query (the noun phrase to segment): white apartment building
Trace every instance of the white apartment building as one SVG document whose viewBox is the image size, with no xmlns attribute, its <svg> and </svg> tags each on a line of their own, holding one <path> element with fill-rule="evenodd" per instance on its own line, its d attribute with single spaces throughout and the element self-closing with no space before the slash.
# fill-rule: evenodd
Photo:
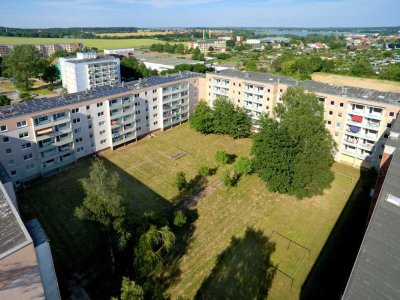
<svg viewBox="0 0 400 300">
<path fill-rule="evenodd" d="M 121 82 L 120 71 L 120 62 L 119 58 L 108 56 L 99 56 L 94 52 L 89 52 L 85 53 L 78 53 L 76 58 L 59 58 L 63 87 L 67 89 L 68 93 L 74 93 L 84 91 L 103 86 L 117 84 Z"/>
<path fill-rule="evenodd" d="M 159 77 L 152 77 L 142 80 L 110 86 L 99 87 L 89 91 L 65 95 L 53 98 L 33 99 L 10 106 L 0 107 L 0 161 L 16 187 L 23 182 L 37 177 L 51 175 L 80 158 L 107 149 L 111 149 L 136 140 L 154 131 L 163 130 L 187 121 L 199 98 L 199 81 L 201 74 L 187 72 Z"/>
<path fill-rule="evenodd" d="M 209 40 L 204 40 L 192 41 L 188 43 L 188 48 L 190 49 L 194 49 L 198 47 L 202 53 L 208 52 L 210 47 L 214 48 L 214 51 L 221 52 L 225 52 L 226 50 L 226 40 L 219 40 L 207 39 Z"/>
</svg>

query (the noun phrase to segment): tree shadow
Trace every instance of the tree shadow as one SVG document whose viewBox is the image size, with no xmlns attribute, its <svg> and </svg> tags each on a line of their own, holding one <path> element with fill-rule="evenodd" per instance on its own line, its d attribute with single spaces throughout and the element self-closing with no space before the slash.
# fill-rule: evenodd
<svg viewBox="0 0 400 300">
<path fill-rule="evenodd" d="M 228 154 L 228 160 L 227 164 L 230 164 L 234 163 L 237 157 L 237 155 L 235 154 Z"/>
<path fill-rule="evenodd" d="M 171 202 L 177 207 L 189 207 L 193 206 L 198 202 L 201 197 L 201 193 L 205 190 L 208 184 L 208 178 L 200 175 L 196 175 L 194 178 L 189 181 L 187 187 L 183 190 L 176 196 L 171 199 Z"/>
<path fill-rule="evenodd" d="M 239 238 L 232 237 L 230 244 L 218 257 L 215 265 L 208 278 L 205 279 L 196 294 L 195 299 L 265 299 L 267 296 L 277 269 L 272 263 L 270 258 L 275 249 L 275 243 L 270 242 L 268 238 L 264 236 L 262 232 L 253 228 L 247 227 L 244 237 Z"/>
</svg>

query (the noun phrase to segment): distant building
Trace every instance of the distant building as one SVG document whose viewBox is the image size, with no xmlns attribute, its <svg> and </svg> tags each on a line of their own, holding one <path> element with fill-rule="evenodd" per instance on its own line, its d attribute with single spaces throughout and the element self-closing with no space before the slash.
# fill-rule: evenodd
<svg viewBox="0 0 400 300">
<path fill-rule="evenodd" d="M 120 83 L 120 62 L 119 58 L 108 56 L 99 56 L 94 52 L 90 52 L 86 53 L 78 53 L 76 58 L 59 58 L 63 87 L 67 89 L 68 93 L 73 93 L 92 89 L 92 88 Z"/>
<path fill-rule="evenodd" d="M 219 40 L 223 40 L 227 41 L 231 40 L 234 41 L 235 39 L 235 37 L 231 36 L 221 36 L 217 38 Z"/>
<path fill-rule="evenodd" d="M 209 39 L 207 40 L 203 40 L 193 41 L 189 42 L 188 47 L 190 49 L 194 49 L 198 47 L 202 53 L 207 52 L 211 46 L 216 52 L 225 52 L 226 50 L 226 41 L 224 40 L 219 40 Z"/>
<path fill-rule="evenodd" d="M 247 39 L 245 42 L 246 44 L 253 45 L 261 44 L 261 40 L 259 39 Z"/>
<path fill-rule="evenodd" d="M 49 57 L 57 51 L 66 50 L 64 51 L 70 52 L 74 52 L 78 50 L 81 50 L 83 47 L 82 43 L 78 43 L 74 42 L 75 43 L 70 43 L 48 44 L 42 44 L 32 45 L 45 57 Z M 11 53 L 15 46 L 18 46 L 14 44 L 0 44 L 0 57 L 3 57 Z"/>
<path fill-rule="evenodd" d="M 310 48 L 315 49 L 325 49 L 329 47 L 324 43 L 322 43 L 316 42 L 318 43 L 313 43 L 308 45 Z"/>
<path fill-rule="evenodd" d="M 127 57 L 132 56 L 134 55 L 135 49 L 133 48 L 126 48 L 124 49 L 104 49 L 104 54 L 107 55 L 112 55 L 123 56 Z"/>
<path fill-rule="evenodd" d="M 160 57 L 162 58 L 144 59 L 142 60 L 146 67 L 147 68 L 152 70 L 156 70 L 160 72 L 166 70 L 170 70 L 174 69 L 177 65 L 186 64 L 192 65 L 199 64 L 204 64 L 204 62 L 202 61 L 175 58 L 171 57 Z"/>
</svg>

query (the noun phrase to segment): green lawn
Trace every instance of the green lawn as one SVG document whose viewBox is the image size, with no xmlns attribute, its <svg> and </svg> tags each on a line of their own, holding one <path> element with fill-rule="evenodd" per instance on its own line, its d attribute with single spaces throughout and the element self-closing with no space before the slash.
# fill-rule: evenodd
<svg viewBox="0 0 400 300">
<path fill-rule="evenodd" d="M 6 37 L 0 36 L 0 44 L 46 44 L 55 43 L 78 42 L 82 42 L 84 46 L 91 47 L 95 47 L 101 50 L 106 49 L 129 48 L 141 48 L 148 47 L 155 43 L 159 43 L 160 41 L 156 39 L 81 39 L 59 38 L 37 38 L 15 37 Z"/>
<path fill-rule="evenodd" d="M 347 177 L 337 174 L 331 189 L 327 190 L 324 195 L 300 201 L 291 197 L 268 192 L 263 183 L 255 174 L 242 178 L 236 187 L 226 190 L 220 180 L 223 170 L 232 166 L 220 167 L 214 176 L 209 177 L 199 202 L 191 210 L 198 216 L 193 225 L 193 232 L 181 256 L 173 265 L 178 271 L 167 290 L 173 299 L 179 296 L 206 298 L 210 295 L 239 295 L 243 292 L 253 299 L 268 294 L 269 299 L 295 299 L 299 297 L 300 289 L 334 226 L 359 178 L 359 170 L 340 164 L 334 164 L 334 171 L 353 177 L 353 181 Z M 120 173 L 125 186 L 129 190 L 130 215 L 153 209 L 162 215 L 174 207 L 172 201 L 179 194 L 172 183 L 176 172 L 184 170 L 189 180 L 194 178 L 200 165 L 215 166 L 214 153 L 219 149 L 238 156 L 249 155 L 251 144 L 249 139 L 234 140 L 225 136 L 209 135 L 205 136 L 195 132 L 186 124 L 159 134 L 154 138 L 147 138 L 112 152 L 102 153 L 111 169 Z M 19 194 L 20 209 L 24 219 L 38 217 L 50 237 L 58 273 L 62 273 L 66 278 L 91 266 L 102 263 L 107 256 L 102 248 L 102 238 L 96 232 L 96 228 L 73 217 L 73 209 L 82 202 L 83 193 L 77 179 L 87 176 L 90 159 L 84 159 L 71 169 L 53 177 L 33 183 L 30 188 Z M 170 157 L 186 150 L 186 155 L 175 161 Z M 286 237 L 310 249 L 310 256 L 307 250 L 288 241 Z M 292 289 L 290 277 L 294 278 Z"/>
</svg>

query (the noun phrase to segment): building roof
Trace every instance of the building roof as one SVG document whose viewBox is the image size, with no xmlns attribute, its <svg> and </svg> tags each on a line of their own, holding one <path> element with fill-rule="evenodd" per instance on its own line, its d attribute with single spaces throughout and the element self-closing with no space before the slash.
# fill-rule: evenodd
<svg viewBox="0 0 400 300">
<path fill-rule="evenodd" d="M 258 82 L 270 84 L 279 83 L 295 86 L 303 86 L 306 90 L 340 96 L 343 97 L 354 98 L 369 101 L 391 104 L 400 106 L 400 93 L 386 92 L 382 92 L 369 89 L 352 87 L 326 83 L 311 80 L 297 81 L 291 77 L 271 75 L 269 74 L 228 69 L 219 72 L 220 75 Z"/>
<path fill-rule="evenodd" d="M 397 137 L 396 144 L 396 149 L 393 156 L 373 213 L 364 237 L 349 280 L 344 293 L 344 299 L 400 299 L 400 290 L 399 286 L 400 270 L 400 189 L 399 181 L 400 175 L 400 141 Z M 400 127 L 400 120 L 398 117 L 396 128 Z"/>
<path fill-rule="evenodd" d="M 118 60 L 119 62 L 119 58 L 117 58 L 113 56 L 97 56 L 94 58 L 89 58 L 81 59 L 77 58 L 71 59 L 64 61 L 67 63 L 73 63 L 77 64 L 79 63 L 96 62 L 110 60 Z"/>
<path fill-rule="evenodd" d="M 156 57 L 154 58 L 142 58 L 143 62 L 165 65 L 175 66 L 183 64 L 204 64 L 204 62 L 203 61 L 199 61 L 187 59 L 181 59 L 173 57 Z"/>
<path fill-rule="evenodd" d="M 110 86 L 104 86 L 82 92 L 67 94 L 50 98 L 37 98 L 29 100 L 6 106 L 0 107 L 0 120 L 13 118 L 25 115 L 65 106 L 90 100 L 105 97 L 115 97 L 119 94 L 142 88 L 155 86 L 189 78 L 201 76 L 201 74 L 192 72 L 181 72 L 174 74 L 170 74 L 163 76 L 156 76 L 134 81 L 117 84 Z"/>
<path fill-rule="evenodd" d="M 6 256 L 31 243 L 32 241 L 21 220 L 18 213 L 12 203 L 9 197 L 2 184 L 0 183 L 0 249 L 0 260 Z"/>
</svg>

